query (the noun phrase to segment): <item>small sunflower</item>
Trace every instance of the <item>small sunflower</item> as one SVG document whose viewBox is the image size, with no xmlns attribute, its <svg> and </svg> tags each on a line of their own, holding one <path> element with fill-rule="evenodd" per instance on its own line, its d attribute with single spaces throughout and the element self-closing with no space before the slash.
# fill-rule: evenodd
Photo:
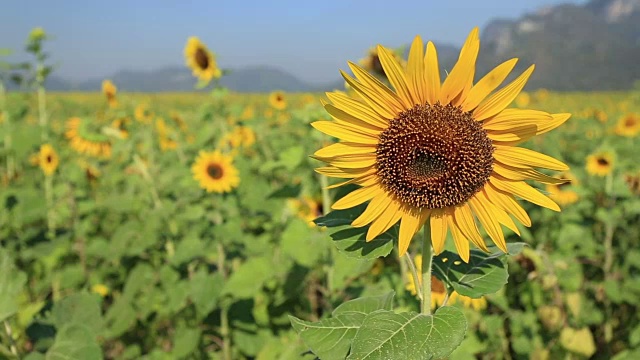
<svg viewBox="0 0 640 360">
<path fill-rule="evenodd" d="M 190 37 L 187 42 L 184 51 L 187 66 L 192 69 L 193 75 L 202 81 L 207 82 L 207 83 L 213 79 L 220 78 L 222 74 L 220 69 L 218 68 L 215 56 L 199 39 L 198 37 Z"/>
<path fill-rule="evenodd" d="M 455 291 L 452 291 L 450 295 L 447 303 L 451 305 L 459 301 L 464 307 L 471 308 L 477 311 L 484 309 L 487 305 L 486 299 L 482 297 L 476 299 L 461 295 Z M 447 294 L 447 290 L 444 283 L 434 276 L 431 276 L 431 309 L 434 309 L 439 306 L 443 306 Z M 419 286 L 422 286 L 422 255 L 416 255 L 414 262 L 417 272 L 419 282 Z M 408 282 L 405 287 L 412 295 L 416 295 L 417 291 L 413 275 L 411 272 L 407 273 Z"/>
<path fill-rule="evenodd" d="M 254 107 L 250 106 L 248 106 L 244 108 L 240 116 L 240 119 L 245 121 L 253 119 L 255 116 L 255 111 Z"/>
<path fill-rule="evenodd" d="M 636 195 L 640 195 L 640 172 L 638 172 L 634 174 L 629 173 L 624 175 L 624 180 L 628 187 L 631 192 L 632 193 Z"/>
<path fill-rule="evenodd" d="M 613 169 L 615 162 L 614 155 L 610 152 L 604 151 L 589 155 L 586 160 L 586 169 L 589 174 L 603 177 L 611 173 Z"/>
<path fill-rule="evenodd" d="M 210 152 L 200 151 L 199 155 L 192 167 L 193 178 L 199 182 L 201 187 L 208 192 L 212 192 L 223 193 L 231 191 L 239 185 L 240 180 L 238 170 L 234 167 L 232 158 L 224 155 L 218 151 Z"/>
<path fill-rule="evenodd" d="M 104 80 L 102 83 L 102 91 L 105 96 L 110 107 L 112 107 L 112 108 L 117 106 L 117 98 L 116 100 L 117 87 L 109 80 Z"/>
<path fill-rule="evenodd" d="M 154 115 L 149 109 L 147 104 L 143 103 L 137 105 L 134 111 L 134 116 L 136 120 L 142 123 L 148 124 L 152 124 L 151 123 L 154 117 Z"/>
<path fill-rule="evenodd" d="M 169 128 L 162 118 L 158 118 L 156 121 L 156 128 L 158 135 L 159 144 L 162 151 L 174 150 L 178 147 L 178 143 L 172 138 L 173 134 L 172 130 Z"/>
<path fill-rule="evenodd" d="M 269 96 L 269 103 L 274 109 L 278 110 L 282 110 L 286 109 L 287 105 L 285 94 L 284 92 L 280 91 L 273 91 Z"/>
<path fill-rule="evenodd" d="M 569 182 L 562 184 L 547 184 L 546 189 L 548 193 L 550 198 L 557 202 L 560 205 L 569 205 L 574 203 L 578 201 L 579 197 L 577 192 L 573 191 L 572 187 L 578 184 L 578 180 L 571 172 L 565 172 L 561 174 L 560 173 L 560 177 L 569 181 Z"/>
<path fill-rule="evenodd" d="M 640 116 L 631 113 L 625 115 L 619 119 L 616 125 L 615 130 L 616 134 L 627 137 L 633 137 L 637 136 L 640 131 Z"/>
<path fill-rule="evenodd" d="M 515 66 L 517 59 L 511 59 L 498 66 L 474 84 L 475 64 L 479 49 L 479 35 L 477 27 L 471 32 L 462 49 L 457 63 L 442 84 L 435 47 L 430 41 L 425 54 L 422 40 L 417 36 L 411 47 L 407 67 L 403 68 L 388 49 L 378 46 L 378 52 L 382 67 L 395 91 L 390 89 L 356 64 L 348 63 L 356 78 L 342 72 L 343 77 L 363 100 L 356 100 L 340 92 L 326 93 L 331 103 L 325 103 L 324 108 L 336 121 L 318 121 L 311 124 L 317 130 L 342 140 L 315 152 L 315 157 L 329 165 L 316 169 L 319 173 L 332 177 L 348 179 L 341 184 L 355 184 L 361 187 L 333 203 L 332 209 L 347 209 L 370 201 L 365 211 L 350 224 L 355 227 L 370 225 L 365 239 L 369 242 L 400 221 L 398 242 L 400 256 L 405 254 L 413 237 L 426 221 L 430 221 L 432 243 L 436 254 L 443 252 L 447 231 L 451 230 L 457 251 L 465 262 L 469 260 L 469 241 L 487 252 L 487 247 L 480 234 L 476 220 L 484 227 L 489 236 L 500 249 L 507 251 L 501 224 L 519 234 L 510 214 L 526 226 L 531 226 L 531 219 L 517 201 L 516 197 L 559 212 L 560 206 L 524 181 L 534 180 L 544 183 L 560 183 L 564 181 L 546 175 L 534 169 L 569 170 L 567 165 L 544 154 L 517 146 L 524 141 L 558 127 L 569 118 L 571 114 L 551 114 L 542 111 L 507 108 L 518 95 L 533 71 L 533 65 L 510 83 L 494 93 Z"/>
<path fill-rule="evenodd" d="M 124 117 L 116 119 L 112 123 L 112 127 L 118 130 L 121 139 L 125 139 L 129 137 L 128 127 L 130 123 L 130 122 L 129 118 Z"/>
<path fill-rule="evenodd" d="M 188 127 L 185 121 L 181 115 L 178 112 L 172 111 L 170 115 L 171 120 L 175 123 L 182 132 L 186 132 L 188 131 Z"/>
<path fill-rule="evenodd" d="M 323 206 L 322 199 L 319 197 L 304 196 L 300 199 L 291 199 L 289 203 L 290 206 L 295 213 L 297 217 L 304 220 L 312 227 L 316 226 L 313 221 L 324 214 L 323 210 Z"/>
<path fill-rule="evenodd" d="M 39 154 L 38 163 L 40 167 L 46 176 L 50 176 L 54 173 L 57 168 L 59 164 L 59 158 L 56 152 L 50 144 L 45 144 L 41 146 Z"/>
<path fill-rule="evenodd" d="M 112 146 L 108 137 L 96 131 L 91 131 L 87 122 L 78 117 L 73 117 L 68 119 L 65 125 L 66 127 L 65 137 L 69 140 L 71 147 L 78 153 L 96 157 L 110 158 Z"/>
</svg>

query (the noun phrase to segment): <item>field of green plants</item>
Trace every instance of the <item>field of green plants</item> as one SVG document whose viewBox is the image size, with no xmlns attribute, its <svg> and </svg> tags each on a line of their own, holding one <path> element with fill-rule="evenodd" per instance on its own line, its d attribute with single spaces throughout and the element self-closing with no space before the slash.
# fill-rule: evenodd
<svg viewBox="0 0 640 360">
<path fill-rule="evenodd" d="M 323 164 L 309 156 L 336 140 L 313 129 L 309 123 L 331 119 L 320 103 L 325 94 L 236 94 L 217 87 L 207 93 L 139 94 L 117 92 L 117 84 L 106 83 L 94 93 L 48 93 L 40 80 L 47 74 L 34 65 L 34 85 L 21 92 L 0 92 L 0 354 L 1 359 L 24 359 L 337 359 L 346 354 L 343 329 L 357 326 L 340 321 L 341 313 L 393 308 L 395 312 L 418 311 L 420 304 L 407 256 L 398 257 L 398 224 L 372 242 L 365 242 L 363 232 L 347 225 L 363 208 L 331 212 L 330 205 L 356 187 L 327 188 L 338 181 L 313 171 Z M 433 259 L 435 274 L 450 290 L 432 285 L 432 302 L 440 306 L 444 300 L 466 317 L 466 332 L 450 359 L 640 359 L 640 166 L 636 156 L 640 150 L 640 93 L 561 93 L 539 90 L 521 93 L 512 106 L 573 115 L 565 125 L 523 144 L 568 163 L 570 184 L 538 187 L 562 206 L 560 213 L 521 202 L 531 219 L 532 227 L 517 226 L 521 236 L 505 231 L 510 257 L 491 247 L 491 256 L 475 248 L 466 270 L 459 270 L 452 238 L 447 239 L 444 252 Z M 471 276 L 480 270 L 494 282 L 484 291 L 459 289 L 454 276 Z M 419 242 L 414 242 L 407 253 L 419 267 Z M 482 271 L 473 256 L 493 265 Z"/>
</svg>

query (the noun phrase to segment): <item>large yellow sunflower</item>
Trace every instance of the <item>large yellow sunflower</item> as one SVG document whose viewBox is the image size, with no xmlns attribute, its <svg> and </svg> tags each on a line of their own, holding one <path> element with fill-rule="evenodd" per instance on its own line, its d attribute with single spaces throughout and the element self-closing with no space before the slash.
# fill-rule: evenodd
<svg viewBox="0 0 640 360">
<path fill-rule="evenodd" d="M 516 145 L 528 139 L 556 128 L 569 118 L 571 114 L 551 114 L 541 111 L 506 108 L 520 92 L 533 70 L 533 65 L 508 85 L 493 93 L 515 66 L 517 58 L 504 62 L 474 84 L 475 64 L 479 49 L 479 35 L 477 27 L 471 32 L 462 49 L 457 63 L 442 84 L 435 46 L 429 41 L 425 55 L 419 35 L 412 44 L 405 69 L 385 47 L 377 47 L 381 64 L 395 90 L 394 92 L 354 63 L 348 63 L 356 78 L 342 72 L 343 77 L 363 100 L 357 100 L 338 92 L 326 94 L 332 103 L 324 103 L 324 108 L 336 121 L 318 121 L 311 124 L 318 130 L 342 140 L 315 152 L 315 157 L 329 165 L 316 169 L 319 173 L 332 177 L 350 179 L 342 184 L 356 184 L 362 186 L 334 203 L 332 209 L 346 209 L 370 201 L 364 212 L 350 224 L 356 227 L 370 225 L 365 239 L 372 240 L 399 221 L 399 255 L 404 255 L 413 237 L 426 221 L 430 221 L 432 243 L 436 254 L 443 250 L 447 231 L 451 230 L 457 251 L 466 262 L 469 257 L 469 240 L 482 250 L 488 250 L 476 224 L 475 217 L 500 249 L 507 250 L 501 224 L 519 233 L 509 214 L 526 226 L 532 225 L 529 216 L 516 201 L 515 196 L 556 211 L 561 210 L 556 203 L 524 181 L 531 180 L 554 184 L 565 182 L 543 174 L 534 169 L 568 170 L 568 165 L 546 155 Z"/>
<path fill-rule="evenodd" d="M 200 151 L 199 155 L 192 167 L 193 176 L 195 180 L 199 181 L 201 187 L 209 192 L 215 192 L 220 193 L 229 192 L 238 186 L 240 181 L 238 171 L 233 164 L 233 158 L 224 155 L 218 151 L 210 152 Z"/>
<path fill-rule="evenodd" d="M 50 176 L 54 173 L 57 168 L 59 164 L 59 158 L 56 152 L 51 145 L 45 144 L 41 146 L 38 159 L 38 163 L 40 167 L 46 176 Z"/>
<path fill-rule="evenodd" d="M 192 69 L 193 75 L 203 81 L 208 82 L 213 79 L 220 78 L 222 74 L 217 65 L 216 59 L 213 53 L 202 43 L 198 37 L 190 37 L 187 42 L 184 51 L 187 66 Z"/>
<path fill-rule="evenodd" d="M 631 113 L 625 115 L 619 119 L 616 125 L 615 130 L 616 134 L 627 137 L 633 137 L 637 136 L 640 132 L 640 116 Z"/>
<path fill-rule="evenodd" d="M 105 96 L 110 107 L 116 107 L 117 105 L 116 92 L 117 94 L 117 87 L 109 80 L 104 80 L 102 83 L 102 91 Z"/>
</svg>

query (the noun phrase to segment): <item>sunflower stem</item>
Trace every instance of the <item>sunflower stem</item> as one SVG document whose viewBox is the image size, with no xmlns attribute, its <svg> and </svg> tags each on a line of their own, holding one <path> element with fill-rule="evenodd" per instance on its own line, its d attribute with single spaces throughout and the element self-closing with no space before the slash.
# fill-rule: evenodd
<svg viewBox="0 0 640 360">
<path fill-rule="evenodd" d="M 405 261 L 400 261 L 410 268 L 416 293 L 422 305 L 423 297 L 423 290 L 421 286 L 422 284 L 421 280 L 416 267 L 409 254 L 410 253 L 405 253 L 404 257 Z"/>
<path fill-rule="evenodd" d="M 223 303 L 221 307 L 221 325 L 220 332 L 222 339 L 223 360 L 232 360 L 231 353 L 230 326 L 229 322 L 228 313 L 229 307 L 227 303 Z M 224 246 L 220 243 L 218 243 L 217 246 L 218 257 L 217 262 L 218 270 L 221 274 L 226 282 L 227 274 L 225 267 L 226 253 L 225 255 Z"/>
<path fill-rule="evenodd" d="M 11 123 L 8 112 L 6 108 L 6 90 L 3 83 L 0 79 L 0 117 L 5 124 L 5 130 L 4 145 L 6 153 L 7 180 L 10 180 L 14 177 L 14 162 L 13 155 L 11 151 L 12 145 L 12 140 L 11 133 L 12 135 Z"/>
<path fill-rule="evenodd" d="M 322 205 L 323 207 L 322 211 L 323 215 L 327 215 L 330 211 L 331 203 L 331 198 L 329 192 L 328 186 L 329 186 L 327 177 L 323 175 L 319 175 L 319 181 L 321 186 L 322 200 Z M 328 258 L 326 267 L 327 281 L 327 287 L 331 293 L 334 289 L 333 287 L 334 283 L 334 267 L 333 265 L 337 250 L 336 250 L 335 246 L 330 246 L 329 249 Z"/>
<path fill-rule="evenodd" d="M 431 315 L 431 281 L 432 259 L 433 255 L 431 243 L 430 228 L 430 224 L 428 220 L 423 227 L 422 261 L 422 290 L 421 313 L 427 315 Z"/>
<path fill-rule="evenodd" d="M 46 93 L 44 85 L 45 77 L 45 66 L 43 61 L 38 61 L 37 68 L 36 80 L 37 84 L 38 106 L 39 112 L 39 124 L 41 128 L 41 138 L 43 143 L 48 142 L 48 131 L 47 124 L 48 122 L 46 110 Z"/>
<path fill-rule="evenodd" d="M 47 210 L 47 230 L 48 228 L 47 236 L 49 239 L 53 239 L 55 232 L 55 226 L 53 208 L 53 175 L 45 175 L 45 195 Z"/>
</svg>

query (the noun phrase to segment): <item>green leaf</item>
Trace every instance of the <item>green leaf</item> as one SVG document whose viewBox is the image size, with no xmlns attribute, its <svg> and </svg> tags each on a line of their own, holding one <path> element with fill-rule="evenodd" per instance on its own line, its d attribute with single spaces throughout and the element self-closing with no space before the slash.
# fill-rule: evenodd
<svg viewBox="0 0 640 360">
<path fill-rule="evenodd" d="M 176 359 L 183 358 L 191 354 L 195 351 L 197 347 L 200 342 L 200 338 L 201 334 L 200 330 L 196 328 L 191 328 L 179 326 L 176 331 L 174 338 L 172 353 L 172 357 Z"/>
<path fill-rule="evenodd" d="M 284 165 L 286 169 L 290 170 L 294 170 L 302 161 L 305 151 L 302 146 L 295 146 L 287 149 L 283 151 L 280 155 L 279 162 Z"/>
<path fill-rule="evenodd" d="M 18 310 L 18 304 L 17 299 L 27 280 L 26 274 L 18 271 L 8 253 L 4 249 L 0 248 L 0 322 L 15 314 Z"/>
<path fill-rule="evenodd" d="M 357 359 L 361 360 L 370 359 L 438 359 L 447 357 L 463 341 L 467 326 L 467 323 L 463 314 L 460 310 L 454 307 L 445 306 L 438 309 L 434 315 L 428 315 L 411 312 L 407 312 L 398 314 L 391 311 L 381 310 L 369 314 L 356 334 L 348 359 Z"/>
<path fill-rule="evenodd" d="M 354 312 L 343 314 L 314 323 L 301 320 L 291 316 L 289 318 L 293 327 L 310 349 L 321 359 L 344 359 L 346 356 L 351 346 L 351 342 L 365 318 L 365 314 Z"/>
<path fill-rule="evenodd" d="M 261 289 L 265 282 L 273 276 L 274 267 L 271 261 L 264 257 L 259 258 L 253 258 L 248 260 L 233 271 L 226 284 L 224 285 L 222 293 L 231 295 L 235 298 L 251 298 Z"/>
<path fill-rule="evenodd" d="M 507 282 L 508 276 L 506 257 L 507 255 L 493 247 L 489 247 L 496 252 L 489 253 L 479 250 L 471 250 L 469 262 L 465 263 L 456 252 L 445 251 L 434 258 L 433 262 L 434 274 L 440 279 L 451 285 L 457 293 L 473 298 L 478 298 L 484 295 L 494 293 L 501 289 Z M 523 250 L 524 243 L 508 244 L 509 254 L 516 254 Z"/>
<path fill-rule="evenodd" d="M 71 359 L 96 360 L 103 359 L 101 349 L 96 340 L 91 328 L 78 323 L 69 323 L 63 327 L 57 332 L 54 344 L 46 353 L 45 360 L 67 360 Z"/>
<path fill-rule="evenodd" d="M 385 294 L 377 296 L 359 298 L 345 302 L 335 308 L 331 315 L 336 316 L 343 314 L 354 313 L 368 314 L 378 310 L 392 310 L 393 302 L 393 298 L 396 293 L 392 291 Z"/>
<path fill-rule="evenodd" d="M 216 306 L 223 283 L 223 278 L 221 273 L 209 274 L 206 270 L 201 269 L 192 276 L 189 282 L 190 284 L 190 290 L 189 295 L 196 308 L 197 313 L 201 319 L 204 319 Z"/>
<path fill-rule="evenodd" d="M 52 317 L 54 325 L 59 329 L 69 324 L 81 324 L 94 334 L 98 334 L 103 326 L 103 321 L 100 308 L 96 296 L 86 293 L 76 293 L 65 298 L 60 301 L 55 303 L 52 310 Z"/>
<path fill-rule="evenodd" d="M 294 219 L 287 227 L 281 235 L 281 250 L 297 263 L 306 267 L 312 267 L 323 255 L 327 242 L 322 235 L 316 229 L 312 228 L 304 221 L 300 219 Z"/>
</svg>

